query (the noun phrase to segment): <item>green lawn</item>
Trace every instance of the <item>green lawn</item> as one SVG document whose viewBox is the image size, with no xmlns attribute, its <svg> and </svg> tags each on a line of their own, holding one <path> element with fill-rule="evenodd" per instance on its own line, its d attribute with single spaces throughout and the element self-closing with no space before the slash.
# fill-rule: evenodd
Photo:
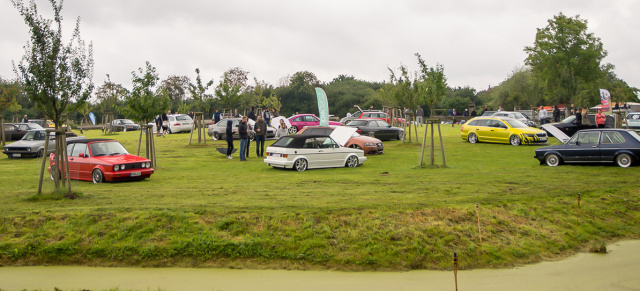
<svg viewBox="0 0 640 291">
<path fill-rule="evenodd" d="M 638 185 L 640 167 L 624 168 L 613 166 L 542 166 L 533 158 L 535 147 L 492 144 L 470 144 L 460 138 L 460 127 L 442 126 L 447 167 L 419 167 L 420 145 L 385 140 L 385 155 L 371 156 L 361 167 L 311 170 L 302 173 L 267 167 L 255 154 L 255 144 L 251 144 L 251 155 L 248 162 L 242 164 L 236 155 L 231 161 L 214 149 L 227 146 L 224 141 L 207 141 L 207 145 L 188 145 L 189 134 L 175 134 L 157 138 L 159 168 L 150 179 L 137 182 L 95 184 L 73 181 L 72 187 L 83 194 L 80 199 L 40 199 L 36 197 L 40 159 L 0 159 L 0 265 L 75 264 L 113 266 L 217 266 L 241 268 L 379 270 L 450 269 L 453 251 L 459 252 L 461 268 L 503 267 L 563 257 L 615 239 L 640 237 L 640 191 Z M 89 131 L 86 138 L 107 137 L 121 141 L 130 152 L 135 153 L 139 131 L 106 135 L 98 131 Z M 479 241 L 475 203 L 479 203 L 483 241 Z M 576 196 L 582 195 L 580 222 L 576 221 Z M 48 178 L 44 187 L 48 194 L 54 189 Z"/>
</svg>

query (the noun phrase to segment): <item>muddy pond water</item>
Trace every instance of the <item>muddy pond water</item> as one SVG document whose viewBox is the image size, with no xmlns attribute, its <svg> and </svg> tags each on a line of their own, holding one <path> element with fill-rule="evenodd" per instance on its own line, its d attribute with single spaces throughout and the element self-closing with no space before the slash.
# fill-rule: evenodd
<svg viewBox="0 0 640 291">
<path fill-rule="evenodd" d="M 184 290 L 231 291 L 256 290 L 320 290 L 324 291 L 357 290 L 455 290 L 453 273 L 444 271 L 374 272 L 300 271 L 264 270 L 203 269 L 195 268 L 123 268 L 67 267 L 51 266 L 47 267 L 0 267 L 0 290 L 52 290 L 56 287 L 63 290 L 102 290 L 112 288 L 123 290 Z M 608 254 L 581 253 L 561 261 L 542 263 L 509 269 L 458 271 L 458 290 L 640 290 L 640 241 L 623 241 L 608 245 Z"/>
</svg>

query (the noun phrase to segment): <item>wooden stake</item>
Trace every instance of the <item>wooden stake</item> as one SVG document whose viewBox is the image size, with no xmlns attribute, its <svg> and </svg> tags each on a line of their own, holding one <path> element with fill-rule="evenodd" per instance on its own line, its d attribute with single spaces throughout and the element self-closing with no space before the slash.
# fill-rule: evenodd
<svg viewBox="0 0 640 291">
<path fill-rule="evenodd" d="M 577 197 L 577 215 L 576 226 L 578 226 L 580 218 L 580 208 L 581 194 L 579 193 Z"/>
<path fill-rule="evenodd" d="M 480 220 L 479 205 L 477 202 L 475 205 L 476 213 L 477 213 L 478 227 L 478 234 L 480 243 L 482 243 L 481 228 Z"/>
<path fill-rule="evenodd" d="M 454 274 L 455 290 L 457 291 L 458 289 L 457 279 L 458 263 L 458 259 L 457 252 L 454 252 L 453 259 L 453 270 Z"/>
</svg>

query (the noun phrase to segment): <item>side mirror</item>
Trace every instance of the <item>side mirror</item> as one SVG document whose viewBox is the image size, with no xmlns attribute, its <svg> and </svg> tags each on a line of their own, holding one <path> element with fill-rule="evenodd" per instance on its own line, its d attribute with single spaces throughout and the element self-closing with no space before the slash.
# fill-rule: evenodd
<svg viewBox="0 0 640 291">
<path fill-rule="evenodd" d="M 79 157 L 81 158 L 85 158 L 85 157 L 84 153 L 79 153 Z"/>
<path fill-rule="evenodd" d="M 390 128 L 393 126 L 389 124 L 388 123 L 387 127 Z"/>
</svg>

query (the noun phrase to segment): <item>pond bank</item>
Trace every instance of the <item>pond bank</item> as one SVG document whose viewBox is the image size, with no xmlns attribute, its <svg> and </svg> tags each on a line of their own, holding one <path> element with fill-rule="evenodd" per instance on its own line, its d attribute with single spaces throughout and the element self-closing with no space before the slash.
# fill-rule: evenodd
<svg viewBox="0 0 640 291">
<path fill-rule="evenodd" d="M 63 290 L 102 290 L 116 287 L 120 290 L 203 290 L 212 291 L 275 290 L 368 290 L 454 290 L 453 272 L 440 271 L 374 272 L 300 271 L 268 270 L 198 269 L 188 268 L 108 268 L 86 267 L 53 267 L 0 267 L 0 289 L 5 290 L 52 290 L 56 287 Z M 561 261 L 547 262 L 509 269 L 458 271 L 458 285 L 460 290 L 640 290 L 640 240 L 615 242 L 608 246 L 609 254 L 598 254 L 582 253 Z"/>
</svg>

